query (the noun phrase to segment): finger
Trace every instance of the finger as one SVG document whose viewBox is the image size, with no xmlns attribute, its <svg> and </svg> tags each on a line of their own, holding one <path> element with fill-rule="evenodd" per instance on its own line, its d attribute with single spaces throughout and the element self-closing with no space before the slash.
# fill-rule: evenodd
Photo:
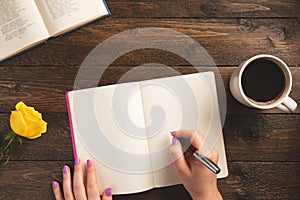
<svg viewBox="0 0 300 200">
<path fill-rule="evenodd" d="M 173 137 L 172 141 L 172 145 L 169 152 L 171 157 L 173 161 L 173 165 L 176 172 L 180 179 L 185 179 L 191 176 L 192 174 L 187 162 L 183 154 L 181 145 L 178 139 L 174 137 Z"/>
<path fill-rule="evenodd" d="M 206 156 L 210 154 L 211 151 L 215 151 L 213 147 L 213 146 L 208 143 L 203 135 L 197 130 L 181 130 L 177 131 L 174 131 L 170 133 L 174 136 L 173 137 L 189 139 L 190 143 L 201 153 Z"/>
<path fill-rule="evenodd" d="M 218 161 L 219 155 L 215 148 L 214 148 L 208 143 L 204 137 L 199 131 L 195 130 L 178 130 L 180 131 L 175 131 L 171 132 L 171 135 L 178 138 L 184 138 L 189 139 L 192 145 L 197 149 L 204 155 L 206 156 L 214 162 L 217 163 Z"/>
<path fill-rule="evenodd" d="M 112 200 L 112 189 L 110 188 L 106 188 L 104 192 L 103 190 L 102 199 L 103 200 Z"/>
<path fill-rule="evenodd" d="M 63 191 L 65 200 L 74 200 L 74 198 L 72 190 L 72 182 L 71 178 L 70 169 L 66 164 L 63 168 Z"/>
<path fill-rule="evenodd" d="M 81 163 L 80 159 L 76 158 L 75 157 L 74 169 L 73 184 L 73 188 L 75 199 L 85 200 L 87 199 L 86 194 L 84 183 L 83 171 L 80 161 Z"/>
<path fill-rule="evenodd" d="M 59 186 L 58 182 L 54 181 L 52 183 L 52 189 L 54 194 L 55 200 L 63 200 L 63 197 Z"/>
<path fill-rule="evenodd" d="M 178 130 L 180 131 L 175 131 L 171 132 L 172 136 L 175 137 L 180 138 L 184 138 L 189 139 L 190 143 L 197 149 L 200 150 L 205 139 L 204 138 L 202 134 L 196 130 Z"/>
<path fill-rule="evenodd" d="M 213 148 L 214 149 L 210 149 L 212 150 L 207 154 L 207 157 L 215 163 L 218 163 L 219 158 L 219 154 L 217 150 Z"/>
<path fill-rule="evenodd" d="M 99 188 L 97 183 L 96 172 L 94 165 L 94 164 L 91 160 L 87 160 L 87 195 L 89 200 L 98 200 L 100 199 L 100 195 Z"/>
</svg>

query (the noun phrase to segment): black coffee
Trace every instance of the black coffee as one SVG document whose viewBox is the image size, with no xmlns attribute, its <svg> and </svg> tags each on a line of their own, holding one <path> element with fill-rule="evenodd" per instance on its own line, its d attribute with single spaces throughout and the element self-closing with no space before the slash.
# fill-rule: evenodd
<svg viewBox="0 0 300 200">
<path fill-rule="evenodd" d="M 285 77 L 283 72 L 279 66 L 275 63 L 269 60 L 261 58 L 250 62 L 243 72 L 241 81 L 243 90 L 247 97 L 255 101 L 260 102 L 266 102 L 274 100 L 281 95 L 284 89 L 285 85 Z"/>
</svg>

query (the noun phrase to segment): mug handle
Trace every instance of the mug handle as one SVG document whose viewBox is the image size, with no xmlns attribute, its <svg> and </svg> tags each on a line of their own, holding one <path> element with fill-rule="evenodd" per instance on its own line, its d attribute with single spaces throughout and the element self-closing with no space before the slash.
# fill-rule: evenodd
<svg viewBox="0 0 300 200">
<path fill-rule="evenodd" d="M 280 104 L 276 107 L 279 109 L 285 112 L 290 113 L 296 110 L 297 106 L 297 104 L 292 98 L 288 97 L 286 97 L 284 101 L 283 100 L 282 104 Z"/>
</svg>

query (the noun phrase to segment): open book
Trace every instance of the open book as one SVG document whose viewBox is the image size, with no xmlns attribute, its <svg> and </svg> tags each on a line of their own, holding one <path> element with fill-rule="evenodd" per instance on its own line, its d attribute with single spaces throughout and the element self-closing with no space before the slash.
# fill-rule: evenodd
<svg viewBox="0 0 300 200">
<path fill-rule="evenodd" d="M 219 152 L 220 156 L 218 164 L 221 170 L 217 178 L 222 178 L 228 175 L 224 144 L 214 76 L 213 72 L 205 72 L 150 80 L 112 85 L 68 92 L 66 96 L 73 144 L 74 156 L 82 159 L 82 165 L 88 159 L 93 159 L 96 165 L 101 193 L 105 187 L 111 186 L 115 194 L 133 193 L 147 190 L 153 188 L 174 185 L 180 182 L 173 168 L 169 152 L 172 137 L 170 131 L 182 129 L 199 129 L 208 142 L 212 146 Z M 201 150 L 204 155 L 211 149 Z"/>
<path fill-rule="evenodd" d="M 22 51 L 49 39 L 51 37 L 55 37 L 94 20 L 109 15 L 109 11 L 104 0 L 0 0 L 0 61 Z"/>
</svg>

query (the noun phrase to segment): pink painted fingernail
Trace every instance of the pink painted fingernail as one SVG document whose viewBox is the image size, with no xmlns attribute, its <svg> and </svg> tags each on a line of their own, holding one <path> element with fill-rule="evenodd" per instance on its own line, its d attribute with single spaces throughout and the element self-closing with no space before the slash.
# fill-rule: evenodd
<svg viewBox="0 0 300 200">
<path fill-rule="evenodd" d="M 79 165 L 80 162 L 78 158 L 76 156 L 75 161 L 75 165 Z"/>
<path fill-rule="evenodd" d="M 52 184 L 52 186 L 55 190 L 57 187 L 57 182 L 53 181 Z"/>
<path fill-rule="evenodd" d="M 172 140 L 172 145 L 176 145 L 178 143 L 178 139 L 175 137 L 173 137 Z"/>
<path fill-rule="evenodd" d="M 111 192 L 112 192 L 111 188 L 107 188 L 106 191 L 106 196 L 110 197 L 111 196 Z"/>
<path fill-rule="evenodd" d="M 90 167 L 92 166 L 92 164 L 90 160 L 88 158 L 87 162 L 87 166 Z"/>
<path fill-rule="evenodd" d="M 66 174 L 67 174 L 69 170 L 68 171 L 68 166 L 65 165 L 63 168 L 63 173 Z"/>
</svg>

